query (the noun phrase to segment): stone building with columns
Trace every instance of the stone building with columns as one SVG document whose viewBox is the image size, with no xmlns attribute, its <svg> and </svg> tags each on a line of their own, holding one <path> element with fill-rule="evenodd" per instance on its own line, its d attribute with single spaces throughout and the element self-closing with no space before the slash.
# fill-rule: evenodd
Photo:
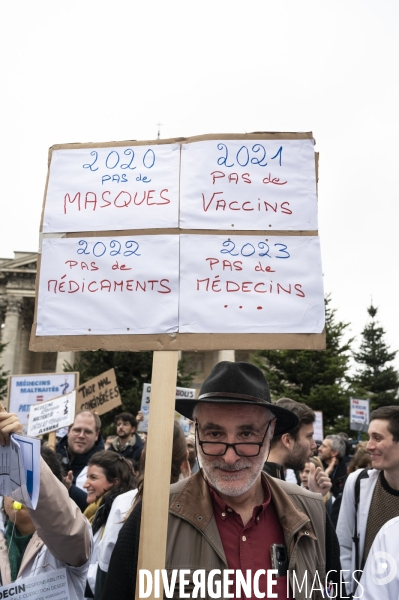
<svg viewBox="0 0 399 600">
<path fill-rule="evenodd" d="M 0 342 L 7 345 L 0 358 L 0 366 L 11 375 L 16 374 L 43 373 L 62 372 L 64 362 L 74 363 L 75 358 L 75 352 L 46 352 L 38 353 L 29 351 L 29 341 L 34 315 L 35 289 L 35 282 L 37 267 L 37 254 L 26 252 L 14 252 L 14 258 L 0 258 Z M 249 353 L 244 351 L 225 350 L 206 352 L 184 352 L 184 356 L 188 358 L 188 366 L 190 371 L 195 371 L 196 375 L 193 383 L 194 387 L 199 388 L 205 378 L 216 363 L 222 360 L 246 360 Z"/>
<path fill-rule="evenodd" d="M 0 342 L 7 345 L 0 358 L 0 363 L 4 370 L 12 374 L 49 373 L 63 370 L 62 366 L 65 360 L 73 361 L 73 353 L 56 353 L 52 352 L 44 353 L 29 352 L 29 340 L 34 314 L 35 290 L 35 282 L 37 267 L 37 253 L 15 252 L 13 258 L 0 258 Z"/>
</svg>

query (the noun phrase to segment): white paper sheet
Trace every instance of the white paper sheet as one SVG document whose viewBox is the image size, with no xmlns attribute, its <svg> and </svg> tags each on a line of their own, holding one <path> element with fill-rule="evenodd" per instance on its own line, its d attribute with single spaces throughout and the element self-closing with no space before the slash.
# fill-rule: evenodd
<svg viewBox="0 0 399 600">
<path fill-rule="evenodd" d="M 41 269 L 38 297 L 37 335 L 147 334 L 176 332 L 178 325 L 178 290 L 179 236 L 161 235 L 110 238 L 100 237 L 43 239 Z"/>
<path fill-rule="evenodd" d="M 178 227 L 179 168 L 180 154 L 180 144 L 161 145 L 57 150 L 53 151 L 44 213 L 43 232 L 97 231 L 171 227 Z"/>
<path fill-rule="evenodd" d="M 318 237 L 276 236 L 262 237 L 258 236 L 180 235 L 180 270 L 179 333 L 319 333 L 323 330 L 325 318 L 320 246 Z"/>
<path fill-rule="evenodd" d="M 0 599 L 5 598 L 11 598 L 14 600 L 25 600 L 29 597 L 29 600 L 70 600 L 67 578 L 67 573 L 65 568 L 60 568 L 35 576 L 17 580 L 10 584 L 0 587 Z"/>
<path fill-rule="evenodd" d="M 76 392 L 75 390 L 70 393 L 55 399 L 37 404 L 32 405 L 30 410 L 28 426 L 28 435 L 34 437 L 42 435 L 70 425 L 74 422 L 76 399 Z"/>
<path fill-rule="evenodd" d="M 182 144 L 181 163 L 180 217 L 181 228 L 202 229 L 257 230 L 263 229 L 286 230 L 317 230 L 317 208 L 314 145 L 312 139 L 298 140 L 216 140 Z"/>
</svg>

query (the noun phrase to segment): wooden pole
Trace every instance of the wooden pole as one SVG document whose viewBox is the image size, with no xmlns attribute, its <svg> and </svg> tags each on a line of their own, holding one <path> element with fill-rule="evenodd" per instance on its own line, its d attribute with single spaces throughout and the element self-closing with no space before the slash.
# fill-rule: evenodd
<svg viewBox="0 0 399 600">
<path fill-rule="evenodd" d="M 56 433 L 55 431 L 48 433 L 48 438 L 47 445 L 54 450 L 55 450 L 57 441 L 56 438 Z"/>
<path fill-rule="evenodd" d="M 147 569 L 153 574 L 156 569 L 163 569 L 165 565 L 165 559 L 168 517 L 170 476 L 173 439 L 173 430 L 177 377 L 178 351 L 154 351 L 153 356 L 149 426 L 146 451 L 143 509 L 141 523 L 139 555 L 138 559 L 136 589 L 136 598 L 139 599 L 138 586 L 140 569 Z M 155 599 L 154 590 L 148 599 Z"/>
</svg>

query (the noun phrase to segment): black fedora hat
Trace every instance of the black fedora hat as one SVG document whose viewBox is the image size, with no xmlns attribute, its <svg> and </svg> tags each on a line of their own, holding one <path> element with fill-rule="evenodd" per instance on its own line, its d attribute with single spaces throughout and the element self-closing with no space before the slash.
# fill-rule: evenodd
<svg viewBox="0 0 399 600">
<path fill-rule="evenodd" d="M 298 418 L 293 412 L 271 403 L 269 388 L 268 384 L 261 370 L 254 365 L 246 362 L 236 362 L 222 361 L 215 365 L 209 376 L 203 382 L 198 399 L 176 399 L 176 410 L 184 416 L 193 420 L 193 411 L 197 403 L 237 404 L 262 406 L 270 410 L 277 418 L 274 435 L 280 435 L 291 430 L 298 425 Z"/>
</svg>

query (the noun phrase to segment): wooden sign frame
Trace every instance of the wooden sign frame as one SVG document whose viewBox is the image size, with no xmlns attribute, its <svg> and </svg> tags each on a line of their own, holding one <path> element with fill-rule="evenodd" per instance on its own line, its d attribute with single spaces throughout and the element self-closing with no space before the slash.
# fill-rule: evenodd
<svg viewBox="0 0 399 600">
<path fill-rule="evenodd" d="M 163 351 L 200 351 L 223 350 L 290 349 L 325 350 L 325 332 L 308 334 L 301 333 L 245 334 L 227 333 L 193 334 L 183 333 L 139 335 L 141 334 L 106 335 L 36 336 L 37 316 L 37 301 L 29 348 L 33 351 L 78 351 L 102 349 L 112 351 L 148 351 L 152 350 Z M 290 140 L 313 139 L 312 132 L 295 133 L 283 132 L 257 132 L 248 134 L 213 134 L 182 138 L 146 141 L 134 141 L 76 144 L 59 144 L 50 148 L 48 165 L 50 166 L 53 151 L 66 149 L 121 147 L 134 143 L 134 145 L 157 145 L 177 143 L 184 144 L 210 140 Z M 232 231 L 220 230 L 195 230 L 176 228 L 164 229 L 136 229 L 48 234 L 40 234 L 46 237 L 62 237 L 66 238 L 87 237 L 111 237 L 127 235 L 159 235 L 166 234 L 177 235 L 181 233 L 197 235 L 232 235 Z M 318 236 L 318 231 L 241 230 L 234 232 L 234 236 L 246 235 L 257 236 Z M 43 229 L 44 209 L 49 177 L 48 170 L 40 229 Z M 38 264 L 38 274 L 36 280 L 36 297 L 37 299 L 40 276 L 41 260 L 39 255 Z M 318 168 L 318 154 L 315 153 L 316 187 L 317 192 Z"/>
</svg>

